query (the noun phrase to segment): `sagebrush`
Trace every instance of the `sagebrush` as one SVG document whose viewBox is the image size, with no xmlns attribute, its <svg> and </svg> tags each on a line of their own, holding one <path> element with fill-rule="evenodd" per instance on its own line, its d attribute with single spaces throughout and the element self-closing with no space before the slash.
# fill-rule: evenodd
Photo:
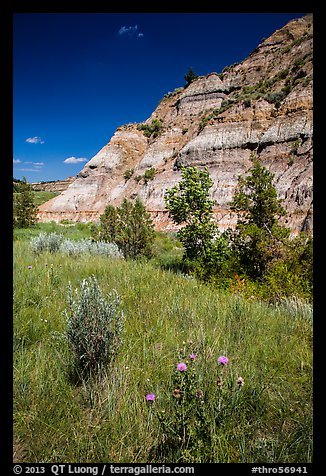
<svg viewBox="0 0 326 476">
<path fill-rule="evenodd" d="M 70 283 L 68 290 L 69 308 L 65 312 L 67 320 L 67 333 L 68 341 L 74 355 L 76 367 L 87 373 L 95 371 L 99 371 L 114 358 L 122 339 L 124 316 L 123 312 L 120 308 L 120 300 L 116 289 L 106 297 L 102 293 L 95 275 L 82 280 L 79 290 L 77 287 L 73 293 Z"/>
</svg>

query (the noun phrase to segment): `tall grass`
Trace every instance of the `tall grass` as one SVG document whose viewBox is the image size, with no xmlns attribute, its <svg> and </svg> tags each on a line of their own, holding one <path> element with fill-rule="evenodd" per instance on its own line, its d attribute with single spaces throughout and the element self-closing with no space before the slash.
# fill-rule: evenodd
<svg viewBox="0 0 326 476">
<path fill-rule="evenodd" d="M 235 382 L 240 375 L 244 380 L 241 397 L 233 406 L 226 406 L 223 426 L 211 421 L 211 445 L 202 452 L 200 458 L 216 462 L 310 462 L 312 458 L 312 334 L 311 307 L 293 301 L 274 306 L 222 292 L 191 279 L 160 268 L 156 262 L 130 261 L 88 255 L 71 257 L 53 253 L 32 254 L 27 234 L 14 242 L 14 429 L 15 443 L 24 449 L 25 460 L 31 462 L 165 462 L 167 457 L 161 450 L 163 434 L 152 407 L 145 400 L 145 394 L 154 393 L 156 409 L 170 410 L 174 374 L 180 348 L 186 346 L 197 354 L 198 377 L 202 383 L 212 382 L 218 367 L 217 356 L 226 355 L 230 360 L 225 370 L 229 382 Z M 104 294 L 117 289 L 125 317 L 124 341 L 112 364 L 98 377 L 81 383 L 72 381 L 69 372 L 73 360 L 66 343 L 56 336 L 66 331 L 64 313 L 68 306 L 68 283 L 77 288 L 82 280 L 94 274 Z M 227 385 L 223 388 L 225 401 L 232 400 L 232 392 Z"/>
</svg>

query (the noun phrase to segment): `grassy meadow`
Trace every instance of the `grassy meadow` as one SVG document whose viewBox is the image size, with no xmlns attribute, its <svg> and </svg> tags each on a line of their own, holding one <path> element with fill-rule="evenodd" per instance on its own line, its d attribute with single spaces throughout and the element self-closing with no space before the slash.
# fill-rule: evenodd
<svg viewBox="0 0 326 476">
<path fill-rule="evenodd" d="M 41 191 L 33 191 L 33 195 L 34 203 L 37 207 L 38 206 L 56 196 L 60 193 L 59 192 Z M 18 192 L 14 192 L 13 195 L 14 199 L 18 194 Z"/>
<path fill-rule="evenodd" d="M 205 413 L 205 427 L 209 437 L 202 447 L 187 447 L 187 462 L 270 462 L 303 463 L 312 461 L 312 310 L 310 305 L 296 299 L 289 299 L 277 304 L 270 304 L 215 289 L 184 275 L 168 270 L 168 264 L 182 255 L 180 245 L 173 237 L 157 234 L 154 259 L 136 261 L 88 255 L 74 257 L 56 253 L 33 254 L 29 240 L 43 231 L 55 231 L 77 240 L 91 235 L 88 225 L 62 226 L 51 223 L 14 231 L 14 458 L 24 462 L 114 462 L 118 463 L 165 462 L 175 463 L 183 461 L 177 448 L 167 448 L 158 414 L 163 411 L 172 426 L 175 404 L 174 378 L 181 351 L 188 365 L 195 365 L 198 384 L 210 398 L 202 402 Z M 67 343 L 62 337 L 66 330 L 65 310 L 68 306 L 68 284 L 77 289 L 82 279 L 95 275 L 104 294 L 117 290 L 125 318 L 123 341 L 112 363 L 97 377 L 76 381 L 71 375 L 72 357 Z M 217 358 L 223 355 L 229 359 L 227 365 L 219 365 Z M 146 401 L 146 394 L 155 394 L 155 401 Z M 191 364 L 189 357 L 194 352 L 197 360 Z M 241 376 L 244 385 L 236 385 Z"/>
</svg>

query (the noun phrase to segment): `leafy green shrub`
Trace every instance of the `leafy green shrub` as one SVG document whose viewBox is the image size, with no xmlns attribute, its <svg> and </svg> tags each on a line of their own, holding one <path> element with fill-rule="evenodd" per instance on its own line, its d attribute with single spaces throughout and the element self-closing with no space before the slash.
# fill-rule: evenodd
<svg viewBox="0 0 326 476">
<path fill-rule="evenodd" d="M 288 166 L 292 166 L 294 163 L 294 157 L 292 156 L 290 156 L 287 161 Z"/>
<path fill-rule="evenodd" d="M 155 176 L 156 172 L 156 169 L 152 167 L 152 168 L 147 169 L 144 174 L 144 178 L 145 184 L 147 184 L 149 180 L 153 180 Z"/>
<path fill-rule="evenodd" d="M 74 222 L 72 220 L 66 219 L 62 219 L 64 220 L 60 220 L 60 224 L 63 225 L 74 225 Z"/>
<path fill-rule="evenodd" d="M 294 141 L 293 142 L 291 145 L 291 149 L 290 153 L 293 154 L 297 154 L 298 150 L 298 148 L 299 148 L 301 144 L 301 141 L 302 140 L 298 139 Z"/>
<path fill-rule="evenodd" d="M 100 225 L 97 237 L 101 240 L 116 243 L 119 249 L 125 258 L 130 258 L 134 259 L 139 256 L 143 256 L 150 257 L 152 253 L 152 246 L 155 235 L 153 223 L 149 214 L 139 198 L 133 203 L 125 198 L 119 207 L 107 206 L 104 212 L 100 217 Z"/>
<path fill-rule="evenodd" d="M 170 90 L 168 93 L 164 94 L 164 95 L 160 102 L 166 99 L 167 99 L 171 98 L 175 96 L 184 89 L 182 88 L 184 87 L 179 87 L 177 88 L 173 91 L 171 92 Z"/>
<path fill-rule="evenodd" d="M 279 108 L 283 99 L 286 97 L 286 92 L 283 90 L 280 91 L 266 94 L 264 97 L 264 99 L 270 103 L 274 104 L 276 108 Z"/>
<path fill-rule="evenodd" d="M 288 296 L 296 296 L 300 295 L 305 298 L 309 298 L 309 284 L 299 275 L 292 272 L 287 261 L 279 260 L 268 269 L 260 286 L 260 294 L 265 300 L 274 301 L 278 301 L 287 297 Z"/>
<path fill-rule="evenodd" d="M 68 292 L 69 308 L 65 312 L 67 323 L 67 336 L 69 344 L 74 356 L 74 363 L 77 369 L 87 374 L 100 371 L 113 360 L 122 340 L 122 334 L 124 326 L 124 317 L 123 312 L 119 309 L 120 305 L 119 296 L 115 290 L 105 298 L 94 275 L 87 279 L 83 279 L 81 283 L 80 290 L 75 289 L 74 296 L 72 290 L 70 282 Z"/>
<path fill-rule="evenodd" d="M 273 79 L 274 81 L 275 82 L 279 80 L 285 79 L 288 75 L 289 73 L 289 69 L 287 68 L 285 68 L 275 75 Z"/>
<path fill-rule="evenodd" d="M 127 169 L 124 174 L 124 179 L 127 181 L 131 178 L 134 172 L 134 169 Z"/>
<path fill-rule="evenodd" d="M 283 259 L 271 261 L 267 269 L 266 275 L 262 283 L 265 294 L 271 298 L 283 299 L 287 296 L 295 296 L 310 301 L 313 295 L 313 239 L 303 234 L 284 242 Z"/>
<path fill-rule="evenodd" d="M 37 219 L 36 218 L 37 208 L 34 202 L 34 197 L 33 192 L 30 185 L 24 176 L 22 181 L 16 183 L 15 187 L 16 191 L 14 195 L 13 208 L 13 223 L 14 227 L 19 228 L 26 228 L 36 223 Z"/>
<path fill-rule="evenodd" d="M 153 137 L 154 138 L 158 137 L 161 133 L 163 128 L 163 121 L 162 119 L 158 119 L 154 118 L 150 124 L 139 124 L 137 127 L 138 130 L 143 131 L 143 132 L 147 138 Z"/>
<path fill-rule="evenodd" d="M 202 281 L 212 282 L 220 287 L 224 287 L 226 279 L 230 272 L 230 265 L 232 262 L 232 258 L 229 238 L 229 234 L 226 230 L 214 239 L 211 244 L 199 258 L 196 263 L 193 263 L 193 274 Z"/>
<path fill-rule="evenodd" d="M 205 127 L 208 123 L 211 118 L 212 117 L 207 116 L 203 116 L 205 117 L 202 117 L 199 123 L 198 128 L 198 133 L 200 133 Z"/>
<path fill-rule="evenodd" d="M 136 175 L 138 176 L 134 177 L 134 180 L 138 183 L 142 180 L 143 176 L 141 175 Z"/>
</svg>

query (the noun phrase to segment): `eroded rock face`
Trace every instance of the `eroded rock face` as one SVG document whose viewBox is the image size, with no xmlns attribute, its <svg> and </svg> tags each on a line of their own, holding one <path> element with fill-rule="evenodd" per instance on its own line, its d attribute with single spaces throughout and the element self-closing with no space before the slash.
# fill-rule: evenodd
<svg viewBox="0 0 326 476">
<path fill-rule="evenodd" d="M 181 179 L 180 166 L 207 166 L 214 183 L 210 193 L 215 201 L 215 217 L 221 228 L 232 226 L 236 223 L 236 218 L 230 210 L 229 204 L 235 191 L 239 174 L 247 173 L 252 164 L 253 153 L 273 173 L 275 186 L 287 212 L 284 222 L 295 234 L 302 230 L 312 231 L 313 203 L 313 186 L 312 163 L 313 152 L 312 47 L 312 16 L 308 15 L 290 22 L 261 43 L 249 57 L 219 74 L 213 73 L 195 80 L 188 86 L 167 94 L 144 124 L 149 126 L 155 118 L 162 120 L 162 127 L 158 134 L 146 135 L 137 124 L 129 124 L 119 128 L 106 146 L 87 163 L 70 186 L 58 196 L 39 207 L 39 219 L 43 221 L 67 219 L 79 221 L 97 220 L 108 204 L 119 205 L 124 198 L 133 199 L 138 195 L 151 213 L 158 229 L 174 229 L 166 211 L 164 199 L 164 193 Z M 150 168 L 155 169 L 155 176 L 146 177 Z"/>
<path fill-rule="evenodd" d="M 75 180 L 75 177 L 71 176 L 64 180 L 60 180 L 45 182 L 38 182 L 32 183 L 30 184 L 33 190 L 37 191 L 58 192 L 58 193 L 62 192 L 67 189 L 70 184 Z"/>
</svg>

